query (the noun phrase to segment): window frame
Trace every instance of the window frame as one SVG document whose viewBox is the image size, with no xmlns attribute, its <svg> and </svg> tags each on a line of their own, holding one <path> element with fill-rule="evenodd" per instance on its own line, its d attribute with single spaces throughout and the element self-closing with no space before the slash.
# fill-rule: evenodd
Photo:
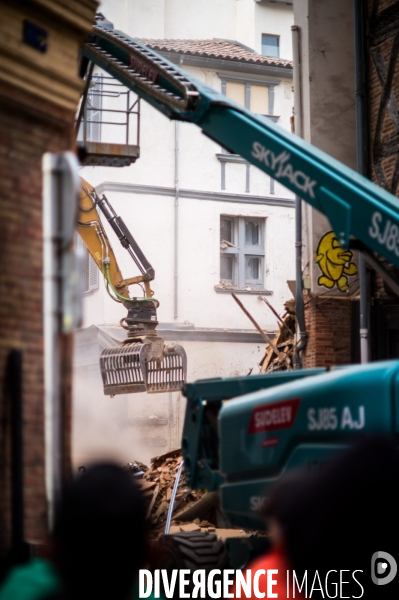
<svg viewBox="0 0 399 600">
<path fill-rule="evenodd" d="M 246 74 L 239 74 L 221 71 L 217 71 L 217 75 L 221 82 L 221 93 L 226 96 L 226 86 L 227 82 L 243 83 L 245 87 L 245 107 L 250 111 L 251 91 L 251 84 L 260 85 L 267 87 L 269 96 L 268 101 L 268 115 L 263 115 L 270 118 L 274 116 L 274 120 L 278 120 L 278 116 L 274 114 L 275 104 L 275 88 L 279 86 L 282 80 L 280 78 L 259 76 L 260 75 Z"/>
<path fill-rule="evenodd" d="M 221 82 L 221 93 L 226 96 L 226 86 L 228 82 L 235 82 L 244 84 L 245 88 L 245 107 L 250 111 L 251 97 L 251 85 L 261 85 L 267 87 L 268 91 L 268 106 L 269 114 L 263 115 L 275 122 L 279 121 L 279 116 L 274 114 L 275 108 L 275 88 L 280 85 L 281 79 L 250 74 L 244 74 L 221 71 L 217 71 L 217 75 Z M 222 146 L 220 153 L 216 153 L 217 158 L 221 164 L 221 190 L 226 190 L 226 163 L 230 163 L 245 164 L 245 193 L 250 193 L 250 173 L 251 165 L 238 154 L 232 153 L 227 150 Z M 274 195 L 274 181 L 270 178 L 270 193 Z"/>
<path fill-rule="evenodd" d="M 262 33 L 261 36 L 261 52 L 262 56 L 264 56 L 272 58 L 280 58 L 280 35 L 273 34 L 269 33 Z M 263 51 L 263 36 L 267 36 L 271 38 L 275 38 L 277 41 L 277 55 L 264 54 Z"/>
<path fill-rule="evenodd" d="M 237 216 L 221 214 L 219 222 L 221 224 L 221 219 L 231 220 L 234 224 L 232 228 L 233 234 L 233 243 L 235 247 L 229 247 L 225 249 L 220 248 L 220 257 L 230 255 L 234 256 L 233 271 L 233 280 L 222 279 L 221 274 L 221 266 L 219 263 L 219 268 L 220 282 L 230 283 L 238 288 L 242 288 L 249 287 L 255 289 L 264 289 L 265 285 L 265 241 L 266 219 L 261 217 L 241 216 Z M 247 279 L 245 274 L 247 257 L 253 257 L 260 258 L 260 272 L 259 283 Z M 259 223 L 260 227 L 259 232 L 259 245 L 246 244 L 245 227 L 246 221 L 253 221 Z M 219 237 L 220 245 L 222 241 Z"/>
</svg>

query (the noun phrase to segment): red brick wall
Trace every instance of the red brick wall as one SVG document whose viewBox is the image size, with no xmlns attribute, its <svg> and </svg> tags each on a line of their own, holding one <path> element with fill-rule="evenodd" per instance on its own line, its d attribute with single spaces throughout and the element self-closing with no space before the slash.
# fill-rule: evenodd
<svg viewBox="0 0 399 600">
<path fill-rule="evenodd" d="M 397 144 L 388 144 L 393 141 L 399 132 L 399 119 L 389 109 L 388 101 L 390 96 L 389 92 L 393 93 L 398 104 L 399 98 L 399 72 L 398 45 L 396 39 L 399 27 L 393 25 L 397 20 L 399 13 L 399 2 L 395 0 L 368 0 L 369 15 L 368 80 L 370 143 L 370 176 L 373 181 L 398 196 L 399 168 L 397 164 Z M 388 80 L 390 70 L 392 70 L 392 81 Z M 387 92 L 383 101 L 383 91 Z M 388 81 L 386 86 L 383 80 Z"/>
<path fill-rule="evenodd" d="M 25 502 L 25 535 L 27 540 L 41 540 L 46 534 L 46 510 L 44 468 L 43 342 L 42 309 L 42 184 L 41 163 L 44 152 L 70 149 L 72 128 L 71 115 L 12 89 L 7 89 L 7 97 L 0 98 L 0 173 L 1 189 L 0 212 L 0 250 L 1 262 L 0 285 L 0 519 L 0 555 L 4 553 L 9 544 L 11 510 L 10 505 L 10 441 L 9 400 L 4 391 L 4 374 L 8 351 L 13 348 L 21 349 L 23 356 L 23 447 Z M 64 353 L 64 362 L 67 366 L 63 376 L 68 381 L 68 348 Z M 69 393 L 67 389 L 64 394 L 65 406 L 69 415 Z M 69 444 L 70 428 L 67 423 L 66 444 Z"/>
<path fill-rule="evenodd" d="M 399 46 L 397 38 L 398 32 L 399 0 L 368 0 L 369 24 L 368 49 L 368 89 L 369 111 L 369 171 L 371 180 L 399 197 L 399 154 L 396 140 L 399 134 L 399 116 L 397 112 L 397 106 L 399 102 L 399 62 L 398 58 Z M 391 334 L 389 330 L 392 326 L 386 321 L 381 322 L 378 309 L 376 317 L 377 321 L 373 328 L 372 348 L 377 358 L 393 358 L 392 349 L 386 343 Z M 398 305 L 398 297 L 384 285 L 380 276 L 372 272 L 371 279 L 371 294 L 374 299 L 386 306 Z M 398 280 L 399 270 L 385 262 L 385 266 L 394 278 Z M 372 325 L 375 311 L 372 306 L 371 313 Z M 395 101 L 389 102 L 393 95 Z M 391 72 L 391 80 L 388 79 Z"/>
<path fill-rule="evenodd" d="M 304 363 L 304 368 L 348 364 L 351 360 L 351 322 L 352 306 L 350 301 L 346 299 L 338 299 L 304 296 L 308 300 L 305 309 L 305 315 L 309 341 L 305 354 Z"/>
</svg>

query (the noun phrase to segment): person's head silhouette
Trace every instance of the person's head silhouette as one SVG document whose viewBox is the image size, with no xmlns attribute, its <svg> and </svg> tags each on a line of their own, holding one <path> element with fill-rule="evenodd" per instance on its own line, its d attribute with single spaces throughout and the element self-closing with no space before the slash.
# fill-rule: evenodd
<svg viewBox="0 0 399 600">
<path fill-rule="evenodd" d="M 140 490 L 138 486 L 127 472 L 113 464 L 102 464 L 90 468 L 84 473 L 65 491 L 57 511 L 53 536 L 56 564 L 62 579 L 63 588 L 70 599 L 77 600 L 91 598 L 113 600 L 124 600 L 128 597 L 138 573 L 146 558 L 145 510 Z"/>
</svg>

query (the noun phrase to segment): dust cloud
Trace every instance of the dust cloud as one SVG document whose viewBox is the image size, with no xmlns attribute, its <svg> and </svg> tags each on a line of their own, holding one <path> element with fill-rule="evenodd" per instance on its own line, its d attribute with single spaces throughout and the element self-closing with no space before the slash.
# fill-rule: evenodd
<svg viewBox="0 0 399 600">
<path fill-rule="evenodd" d="M 103 394 L 101 375 L 98 367 L 74 368 L 73 387 L 72 442 L 72 461 L 75 472 L 79 466 L 106 459 L 113 460 L 122 465 L 135 460 L 144 461 L 146 454 L 137 442 L 135 428 L 128 425 L 128 396 L 119 395 L 112 398 Z"/>
</svg>

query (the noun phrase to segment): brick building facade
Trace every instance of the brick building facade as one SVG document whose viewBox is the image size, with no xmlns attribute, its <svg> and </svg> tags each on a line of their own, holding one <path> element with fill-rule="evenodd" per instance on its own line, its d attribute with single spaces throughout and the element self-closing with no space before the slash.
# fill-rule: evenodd
<svg viewBox="0 0 399 600">
<path fill-rule="evenodd" d="M 0 172 L 2 185 L 0 207 L 0 251 L 2 258 L 0 284 L 0 556 L 5 556 L 10 545 L 11 495 L 11 466 L 10 395 L 7 390 L 7 362 L 11 349 L 22 351 L 23 444 L 25 537 L 29 542 L 43 539 L 47 532 L 44 450 L 43 308 L 42 211 L 42 157 L 45 152 L 57 152 L 73 148 L 73 121 L 82 85 L 77 74 L 79 45 L 90 30 L 96 6 L 95 0 L 57 1 L 33 0 L 26 2 L 1 2 L 0 41 L 0 58 L 2 66 L 0 74 Z M 65 338 L 61 352 L 64 377 L 61 391 L 66 419 L 70 412 L 70 340 Z M 67 423 L 64 449 L 67 458 L 70 431 Z"/>
<path fill-rule="evenodd" d="M 353 2 L 338 0 L 334 3 L 324 0 L 305 0 L 293 4 L 295 23 L 299 31 L 297 40 L 300 64 L 293 64 L 297 74 L 294 92 L 295 100 L 295 130 L 309 142 L 352 169 L 356 169 L 356 124 Z M 338 281 L 328 280 L 329 273 L 322 271 L 316 257 L 321 251 L 322 244 L 327 243 L 332 228 L 325 216 L 303 202 L 302 207 L 302 257 L 304 288 L 305 317 L 308 340 L 303 362 L 304 367 L 344 364 L 351 361 L 351 337 L 353 306 L 356 302 L 359 287 L 357 274 L 347 277 L 347 285 L 338 286 Z M 356 259 L 355 254 L 351 259 L 351 269 L 357 272 Z M 323 251 L 328 252 L 326 245 Z"/>
<path fill-rule="evenodd" d="M 399 2 L 395 0 L 368 0 L 368 85 L 369 107 L 369 173 L 372 180 L 395 195 L 399 196 L 399 140 L 399 63 L 398 59 L 399 43 Z M 371 305 L 370 310 L 371 332 L 372 338 L 371 353 L 372 359 L 399 358 L 399 300 L 378 275 L 371 271 L 369 272 Z M 386 263 L 386 267 L 397 281 L 399 278 L 399 270 Z"/>
</svg>

